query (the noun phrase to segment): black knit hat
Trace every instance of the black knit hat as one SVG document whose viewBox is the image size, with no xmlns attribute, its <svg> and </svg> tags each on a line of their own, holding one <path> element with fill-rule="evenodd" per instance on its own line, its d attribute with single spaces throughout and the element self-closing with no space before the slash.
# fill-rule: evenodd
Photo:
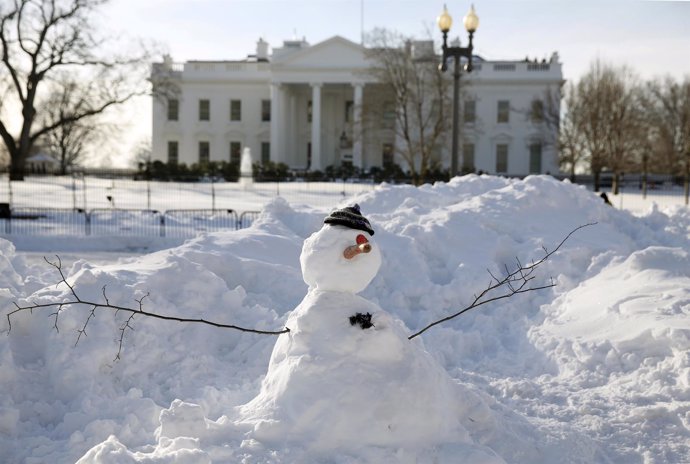
<svg viewBox="0 0 690 464">
<path fill-rule="evenodd" d="M 354 204 L 354 205 L 346 207 L 342 209 L 333 211 L 329 216 L 324 219 L 324 224 L 340 225 L 354 229 L 361 230 L 367 232 L 373 236 L 374 232 L 368 220 L 362 215 L 358 204 Z"/>
</svg>

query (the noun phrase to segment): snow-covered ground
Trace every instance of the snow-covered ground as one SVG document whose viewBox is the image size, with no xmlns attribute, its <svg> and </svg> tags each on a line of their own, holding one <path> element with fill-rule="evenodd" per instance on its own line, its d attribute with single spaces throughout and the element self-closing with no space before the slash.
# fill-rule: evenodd
<svg viewBox="0 0 690 464">
<path fill-rule="evenodd" d="M 248 429 L 242 416 L 260 390 L 277 337 L 135 317 L 118 362 L 118 330 L 127 316 L 98 310 L 76 347 L 77 332 L 88 318 L 90 307 L 63 307 L 56 332 L 50 309 L 15 316 L 10 334 L 5 316 L 15 302 L 61 302 L 70 295 L 52 268 L 15 250 L 11 242 L 0 240 L 0 300 L 3 315 L 0 322 L 0 460 L 7 463 L 80 462 L 127 463 L 352 462 L 690 463 L 690 210 L 685 206 L 652 207 L 632 213 L 608 206 L 587 189 L 537 175 L 521 181 L 473 175 L 430 186 L 381 186 L 352 198 L 372 223 L 382 258 L 381 271 L 360 295 L 401 321 L 400 332 L 409 334 L 467 305 L 504 267 L 540 258 L 580 224 L 598 223 L 575 233 L 538 271 L 537 285 L 553 281 L 557 286 L 483 306 L 429 330 L 406 345 L 386 344 L 346 365 L 353 369 L 348 381 L 324 391 L 306 389 L 313 380 L 290 378 L 288 395 L 311 396 L 322 412 L 362 391 L 362 410 L 388 396 L 429 401 L 426 386 L 395 381 L 412 377 L 425 351 L 455 387 L 443 387 L 450 411 L 457 411 L 459 421 L 451 436 L 411 440 L 392 429 L 382 444 L 354 442 L 357 412 L 351 408 L 315 415 L 306 431 L 342 430 L 337 444 L 325 444 L 307 432 L 282 439 Z M 111 304 L 135 307 L 142 296 L 147 311 L 279 331 L 308 292 L 300 271 L 301 243 L 323 225 L 324 207 L 272 199 L 250 229 L 202 235 L 181 244 L 133 238 L 25 239 L 22 249 L 48 251 L 72 250 L 63 270 L 81 298 L 102 300 L 104 285 Z M 94 263 L 77 259 L 80 246 L 95 251 L 110 250 L 157 250 L 140 256 L 130 253 L 114 263 L 94 254 Z M 420 432 L 439 428 L 438 409 L 413 408 Z M 303 355 L 323 360 L 325 343 Z M 382 375 L 359 377 L 359 369 L 382 368 Z M 395 353 L 411 360 L 409 367 Z M 384 370 L 388 358 L 394 371 Z M 430 389 L 440 378 L 429 378 Z"/>
</svg>

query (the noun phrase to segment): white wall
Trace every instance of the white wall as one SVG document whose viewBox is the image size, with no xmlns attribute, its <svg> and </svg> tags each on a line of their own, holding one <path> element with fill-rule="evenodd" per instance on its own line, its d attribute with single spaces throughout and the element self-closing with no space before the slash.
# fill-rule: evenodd
<svg viewBox="0 0 690 464">
<path fill-rule="evenodd" d="M 305 168 L 307 161 L 307 145 L 311 139 L 311 124 L 307 122 L 307 104 L 312 98 L 311 82 L 321 82 L 321 156 L 323 168 L 340 163 L 339 137 L 344 129 L 351 138 L 353 129 L 345 121 L 345 101 L 354 100 L 352 83 L 362 79 L 361 69 L 366 63 L 359 46 L 339 38 L 333 38 L 305 49 L 296 49 L 282 55 L 276 63 L 254 62 L 187 62 L 179 73 L 181 94 L 180 99 L 179 121 L 167 121 L 165 105 L 154 99 L 153 112 L 153 158 L 167 162 L 167 141 L 179 141 L 179 161 L 188 164 L 198 163 L 198 144 L 202 139 L 210 142 L 210 159 L 214 161 L 230 160 L 229 141 L 237 141 L 251 149 L 255 162 L 261 159 L 261 142 L 270 142 L 271 122 L 261 122 L 261 99 L 271 99 L 271 82 L 281 82 L 282 107 L 280 147 L 272 147 L 272 158 L 299 170 Z M 475 143 L 475 168 L 485 172 L 496 173 L 496 144 L 505 143 L 509 145 L 508 174 L 523 175 L 530 173 L 529 143 L 539 138 L 544 129 L 534 125 L 527 116 L 533 99 L 543 97 L 546 88 L 558 88 L 562 79 L 561 65 L 554 56 L 550 63 L 504 62 L 479 62 L 472 74 L 463 74 L 464 98 L 476 98 L 477 123 L 462 127 L 460 147 L 466 142 Z M 379 131 L 369 131 L 363 141 L 362 167 L 381 166 L 381 145 L 391 139 Z M 542 172 L 558 173 L 556 149 L 543 141 Z M 509 100 L 511 109 L 509 124 L 496 123 L 498 100 Z M 208 99 L 211 103 L 211 117 L 209 122 L 197 120 L 199 99 Z M 230 122 L 230 102 L 234 98 L 242 101 L 242 121 Z M 449 166 L 451 137 L 449 133 L 443 153 L 444 165 Z M 333 58 L 339 53 L 347 58 L 347 64 Z M 364 98 L 366 105 L 367 91 L 365 86 Z M 458 164 L 462 167 L 462 152 Z M 452 70 L 446 74 L 452 79 Z"/>
</svg>

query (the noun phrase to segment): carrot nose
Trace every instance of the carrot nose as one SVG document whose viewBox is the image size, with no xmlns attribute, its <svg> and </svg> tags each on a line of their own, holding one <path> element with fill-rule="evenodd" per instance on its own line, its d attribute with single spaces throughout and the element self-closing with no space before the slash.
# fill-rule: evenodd
<svg viewBox="0 0 690 464">
<path fill-rule="evenodd" d="M 358 255 L 362 253 L 369 253 L 371 250 L 371 245 L 365 236 L 360 234 L 356 239 L 357 244 L 349 246 L 344 250 L 343 255 L 346 259 L 351 259 Z"/>
</svg>

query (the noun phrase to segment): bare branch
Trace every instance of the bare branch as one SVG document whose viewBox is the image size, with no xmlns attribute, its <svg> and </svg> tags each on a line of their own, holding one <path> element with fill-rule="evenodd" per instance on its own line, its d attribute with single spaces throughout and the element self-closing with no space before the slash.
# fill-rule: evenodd
<svg viewBox="0 0 690 464">
<path fill-rule="evenodd" d="M 526 266 L 521 265 L 519 259 L 515 258 L 518 266 L 515 270 L 509 271 L 506 265 L 506 276 L 499 279 L 489 272 L 492 278 L 491 282 L 479 295 L 475 295 L 473 300 L 470 304 L 459 311 L 453 314 L 433 322 L 408 337 L 410 340 L 420 335 L 432 327 L 455 318 L 474 308 L 496 301 L 508 298 L 518 294 L 550 288 L 556 285 L 551 277 L 550 283 L 538 286 L 528 286 L 529 282 L 536 278 L 532 274 L 537 267 L 548 259 L 561 248 L 566 241 L 576 232 L 582 228 L 594 225 L 595 223 L 589 223 L 577 227 L 573 230 L 550 252 L 546 252 L 546 248 L 543 247 L 546 253 L 542 258 Z M 490 297 L 489 293 L 504 287 L 508 289 L 505 293 Z"/>
<path fill-rule="evenodd" d="M 140 315 L 161 320 L 200 324 L 221 328 L 237 330 L 243 332 L 267 335 L 278 335 L 290 332 L 289 327 L 276 331 L 270 331 L 248 328 L 232 324 L 221 323 L 200 318 L 196 319 L 165 315 L 144 310 L 143 302 L 149 295 L 148 293 L 136 300 L 138 308 L 127 307 L 111 304 L 106 294 L 105 285 L 102 290 L 104 303 L 85 300 L 79 297 L 73 285 L 69 283 L 63 272 L 61 259 L 56 254 L 57 262 L 52 262 L 44 258 L 47 263 L 56 268 L 61 278 L 57 285 L 64 284 L 69 288 L 72 298 L 67 301 L 46 303 L 39 303 L 33 302 L 25 306 L 20 305 L 14 301 L 15 309 L 7 313 L 8 327 L 8 333 L 12 330 L 11 317 L 18 313 L 28 311 L 32 314 L 34 309 L 58 308 L 49 315 L 55 318 L 54 325 L 55 330 L 59 332 L 58 325 L 58 318 L 63 307 L 75 305 L 87 306 L 91 308 L 81 329 L 76 330 L 78 334 L 75 347 L 83 336 L 87 336 L 86 330 L 89 322 L 94 318 L 97 309 L 104 309 L 114 311 L 116 315 L 121 311 L 129 314 L 127 319 L 120 328 L 119 347 L 116 359 L 119 359 L 126 330 L 133 329 L 130 323 L 135 315 Z"/>
</svg>

